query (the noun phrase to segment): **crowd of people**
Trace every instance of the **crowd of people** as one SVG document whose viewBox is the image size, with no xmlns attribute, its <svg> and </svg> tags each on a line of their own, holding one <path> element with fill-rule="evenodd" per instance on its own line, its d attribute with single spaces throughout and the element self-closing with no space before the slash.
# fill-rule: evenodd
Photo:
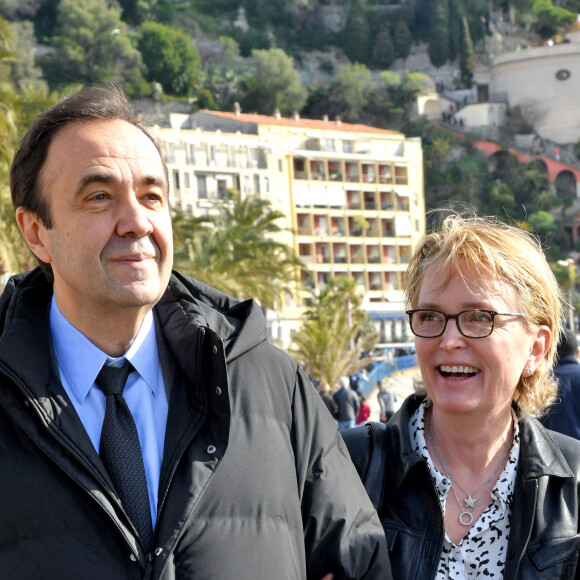
<svg viewBox="0 0 580 580">
<path fill-rule="evenodd" d="M 575 418 L 578 344 L 573 333 L 560 333 L 564 301 L 537 239 L 525 230 L 490 218 L 450 215 L 418 244 L 405 278 L 407 313 L 421 375 L 414 393 L 401 402 L 387 384 L 376 385 L 380 422 L 369 422 L 369 406 L 347 376 L 314 387 L 296 361 L 267 342 L 263 310 L 251 300 L 241 302 L 172 269 L 172 240 L 167 171 L 160 149 L 118 87 L 104 85 L 85 88 L 42 113 L 24 136 L 11 166 L 10 183 L 16 221 L 39 267 L 11 278 L 0 299 L 0 576 L 5 580 L 117 579 L 146 580 L 307 579 L 425 580 L 503 578 L 511 580 L 580 580 L 580 440 L 557 431 Z"/>
</svg>

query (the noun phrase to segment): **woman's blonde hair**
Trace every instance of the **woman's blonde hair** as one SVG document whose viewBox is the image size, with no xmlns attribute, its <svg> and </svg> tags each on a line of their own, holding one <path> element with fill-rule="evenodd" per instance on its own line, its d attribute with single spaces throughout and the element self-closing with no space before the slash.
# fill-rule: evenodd
<svg viewBox="0 0 580 580">
<path fill-rule="evenodd" d="M 523 229 L 489 217 L 450 215 L 444 219 L 437 231 L 425 236 L 416 249 L 405 276 L 404 286 L 408 308 L 415 308 L 421 287 L 428 271 L 435 264 L 441 275 L 441 290 L 455 273 L 463 275 L 460 266 L 464 264 L 467 270 L 482 273 L 480 290 L 491 291 L 490 283 L 507 282 L 514 288 L 518 296 L 521 310 L 526 316 L 526 323 L 531 331 L 536 331 L 540 325 L 546 325 L 551 331 L 552 340 L 548 351 L 531 376 L 521 377 L 514 393 L 521 417 L 541 415 L 544 410 L 553 403 L 557 392 L 557 385 L 552 372 L 553 363 L 559 336 L 564 304 L 559 286 L 536 237 Z M 426 394 L 424 387 L 420 386 L 419 391 Z M 490 274 L 490 278 L 483 278 L 484 274 Z"/>
</svg>

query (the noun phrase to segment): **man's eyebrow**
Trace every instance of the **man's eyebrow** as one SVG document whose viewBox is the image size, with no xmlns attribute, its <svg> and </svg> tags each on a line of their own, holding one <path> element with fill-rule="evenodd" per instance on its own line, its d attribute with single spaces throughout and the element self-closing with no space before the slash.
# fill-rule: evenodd
<svg viewBox="0 0 580 580">
<path fill-rule="evenodd" d="M 86 175 L 82 178 L 76 191 L 76 195 L 78 195 L 89 185 L 93 183 L 101 183 L 106 184 L 111 183 L 115 180 L 110 174 L 104 173 L 90 173 L 92 174 Z"/>
<path fill-rule="evenodd" d="M 150 185 L 159 186 L 165 188 L 167 188 L 167 184 L 165 179 L 160 177 L 154 176 L 145 176 L 141 181 L 140 185 Z"/>
<path fill-rule="evenodd" d="M 116 178 L 110 174 L 106 173 L 92 173 L 83 177 L 80 182 L 76 192 L 77 196 L 81 194 L 84 189 L 89 185 L 96 183 L 108 184 L 116 182 Z M 163 188 L 166 190 L 168 189 L 166 181 L 164 178 L 152 175 L 148 175 L 143 177 L 139 182 L 138 185 L 143 186 L 158 186 Z"/>
</svg>

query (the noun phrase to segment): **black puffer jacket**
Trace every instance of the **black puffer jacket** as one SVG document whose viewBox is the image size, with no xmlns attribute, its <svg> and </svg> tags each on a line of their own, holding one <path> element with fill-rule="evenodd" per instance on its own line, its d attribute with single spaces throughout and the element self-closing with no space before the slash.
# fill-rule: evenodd
<svg viewBox="0 0 580 580">
<path fill-rule="evenodd" d="M 263 317 L 257 305 L 250 301 L 241 303 L 176 273 L 156 310 L 166 342 L 187 379 L 187 387 L 172 389 L 160 485 L 154 554 L 144 554 L 130 524 L 111 489 L 107 474 L 59 381 L 51 353 L 48 311 L 52 289 L 38 270 L 10 281 L 0 301 L 0 577 L 4 580 L 120 580 L 124 579 L 253 580 L 321 578 L 324 573 L 335 572 L 337 578 L 390 578 L 383 532 L 332 420 L 314 388 L 289 357 L 266 342 Z"/>
<path fill-rule="evenodd" d="M 580 580 L 580 503 L 580 442 L 558 433 L 547 431 L 535 418 L 520 422 L 520 452 L 504 580 Z M 436 574 L 444 539 L 443 515 L 427 462 L 412 449 L 409 433 L 409 420 L 423 399 L 412 394 L 388 423 L 376 425 L 375 438 L 387 447 L 383 457 L 383 495 L 379 513 L 386 535 L 394 578 L 398 580 L 432 580 Z M 342 432 L 354 462 L 363 480 L 369 475 L 373 445 L 372 431 L 368 425 Z"/>
</svg>

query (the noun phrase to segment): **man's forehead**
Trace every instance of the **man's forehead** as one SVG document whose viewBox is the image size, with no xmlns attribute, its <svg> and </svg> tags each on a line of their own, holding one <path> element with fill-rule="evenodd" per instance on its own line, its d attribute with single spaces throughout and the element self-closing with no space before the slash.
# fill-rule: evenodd
<svg viewBox="0 0 580 580">
<path fill-rule="evenodd" d="M 160 153 L 151 139 L 137 127 L 123 120 L 98 120 L 71 124 L 63 128 L 53 139 L 42 172 L 42 181 L 55 179 L 66 166 L 83 175 L 82 179 L 89 175 L 106 175 L 108 171 L 112 173 L 117 170 L 119 162 L 124 163 L 128 162 L 133 166 L 157 179 L 161 179 L 166 183 L 164 167 Z"/>
</svg>

